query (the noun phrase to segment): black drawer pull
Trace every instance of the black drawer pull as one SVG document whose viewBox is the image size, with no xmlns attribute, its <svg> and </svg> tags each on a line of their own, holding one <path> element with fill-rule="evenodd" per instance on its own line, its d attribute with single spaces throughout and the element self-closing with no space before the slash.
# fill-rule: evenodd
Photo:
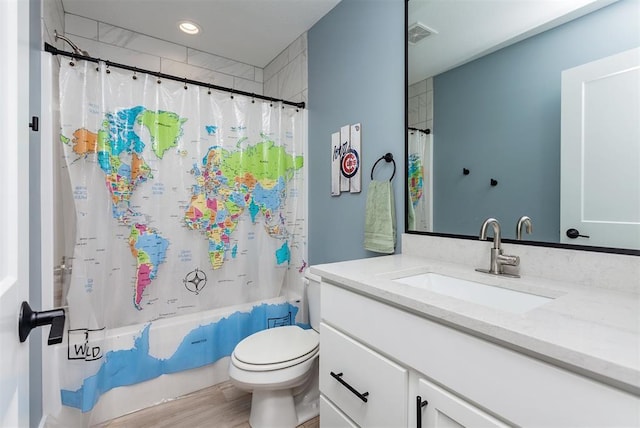
<svg viewBox="0 0 640 428">
<path fill-rule="evenodd" d="M 428 400 L 422 401 L 421 395 L 416 397 L 417 418 L 417 428 L 422 428 L 422 407 L 424 407 L 428 405 Z"/>
<path fill-rule="evenodd" d="M 337 374 L 332 371 L 330 373 L 333 378 L 335 379 L 364 402 L 366 403 L 368 401 L 367 397 L 369 394 L 369 392 L 360 393 L 354 388 L 345 381 L 342 378 L 343 374 L 342 372 Z"/>
</svg>

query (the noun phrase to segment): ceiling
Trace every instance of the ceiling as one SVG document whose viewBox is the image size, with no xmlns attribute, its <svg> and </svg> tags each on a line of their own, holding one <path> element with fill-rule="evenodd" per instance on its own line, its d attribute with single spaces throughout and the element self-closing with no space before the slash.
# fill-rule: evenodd
<svg viewBox="0 0 640 428">
<path fill-rule="evenodd" d="M 258 67 L 263 68 L 289 45 L 338 4 L 340 0 L 62 0 L 65 12 L 96 20 L 178 44 L 194 48 Z M 202 30 L 198 35 L 192 36 L 187 35 L 178 30 L 178 21 L 190 20 L 198 24 Z"/>
<path fill-rule="evenodd" d="M 436 32 L 415 45 L 409 45 L 409 85 L 429 77 L 436 75 L 474 59 L 578 17 L 611 3 L 617 0 L 410 0 L 409 5 L 409 26 L 419 21 Z"/>
<path fill-rule="evenodd" d="M 295 40 L 338 4 L 340 0 L 62 0 L 65 12 L 92 19 L 259 67 L 263 68 Z M 409 84 L 440 73 L 476 58 L 612 3 L 617 0 L 410 0 L 409 4 L 409 24 L 420 22 L 437 32 L 417 44 L 409 46 Z M 203 29 L 198 35 L 190 36 L 178 31 L 177 24 L 184 19 L 196 22 Z"/>
</svg>

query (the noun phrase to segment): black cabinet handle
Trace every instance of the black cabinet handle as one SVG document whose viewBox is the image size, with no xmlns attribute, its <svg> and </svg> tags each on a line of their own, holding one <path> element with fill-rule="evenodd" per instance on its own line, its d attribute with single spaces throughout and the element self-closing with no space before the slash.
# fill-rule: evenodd
<svg viewBox="0 0 640 428">
<path fill-rule="evenodd" d="M 588 238 L 590 237 L 586 235 L 581 235 L 579 231 L 578 230 L 574 228 L 571 228 L 566 231 L 566 236 L 570 238 L 571 239 L 575 239 L 579 237 Z"/>
<path fill-rule="evenodd" d="M 345 381 L 342 378 L 343 374 L 342 372 L 337 374 L 332 371 L 330 373 L 333 378 L 335 379 L 344 386 L 350 391 L 364 402 L 366 403 L 368 401 L 367 397 L 369 394 L 369 392 L 360 393 L 354 388 Z"/>
<path fill-rule="evenodd" d="M 422 428 L 422 408 L 428 405 L 428 401 L 427 400 L 423 401 L 422 400 L 421 396 L 417 396 L 416 399 L 417 419 L 417 428 Z"/>
</svg>

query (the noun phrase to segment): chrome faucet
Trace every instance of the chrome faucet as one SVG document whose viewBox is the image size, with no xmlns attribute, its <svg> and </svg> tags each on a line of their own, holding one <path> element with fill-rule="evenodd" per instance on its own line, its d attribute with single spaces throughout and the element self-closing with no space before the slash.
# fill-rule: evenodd
<svg viewBox="0 0 640 428">
<path fill-rule="evenodd" d="M 483 269 L 477 268 L 476 271 L 498 275 L 502 275 L 515 277 L 519 277 L 519 275 L 509 274 L 504 272 L 504 265 L 517 266 L 520 260 L 518 256 L 504 255 L 501 246 L 501 232 L 500 225 L 497 219 L 493 218 L 487 218 L 482 224 L 479 237 L 480 240 L 488 240 L 487 233 L 489 226 L 492 226 L 494 235 L 493 243 L 493 247 L 491 250 L 491 260 L 489 269 Z"/>
<path fill-rule="evenodd" d="M 533 229 L 532 224 L 531 218 L 527 216 L 523 216 L 518 220 L 516 230 L 516 236 L 517 240 L 522 240 L 522 232 L 523 226 L 525 229 L 527 234 L 531 234 Z"/>
</svg>

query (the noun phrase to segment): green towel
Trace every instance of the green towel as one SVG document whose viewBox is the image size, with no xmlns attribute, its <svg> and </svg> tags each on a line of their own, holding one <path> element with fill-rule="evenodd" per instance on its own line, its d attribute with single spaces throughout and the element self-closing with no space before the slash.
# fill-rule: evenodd
<svg viewBox="0 0 640 428">
<path fill-rule="evenodd" d="M 396 237 L 395 212 L 395 206 L 392 186 L 390 181 L 377 181 L 373 180 L 368 186 L 366 206 L 364 246 L 365 250 L 388 254 L 394 253 Z"/>
</svg>

